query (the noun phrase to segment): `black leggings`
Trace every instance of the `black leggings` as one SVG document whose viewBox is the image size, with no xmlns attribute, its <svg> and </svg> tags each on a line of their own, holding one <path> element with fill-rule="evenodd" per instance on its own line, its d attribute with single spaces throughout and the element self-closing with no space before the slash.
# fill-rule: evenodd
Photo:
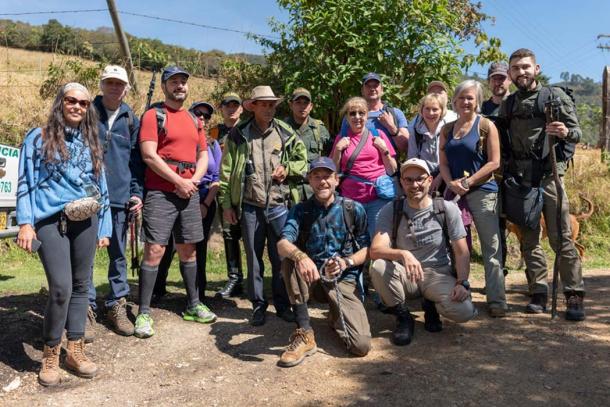
<svg viewBox="0 0 610 407">
<path fill-rule="evenodd" d="M 59 231 L 60 216 L 57 214 L 38 222 L 36 226 L 37 237 L 42 243 L 38 252 L 44 268 L 49 288 L 49 296 L 45 312 L 43 327 L 43 338 L 45 345 L 54 346 L 60 343 L 64 327 L 67 331 L 68 340 L 76 340 L 84 336 L 88 304 L 88 289 L 91 272 L 96 249 L 98 224 L 97 216 L 79 222 L 67 221 L 67 232 L 64 236 Z"/>
</svg>

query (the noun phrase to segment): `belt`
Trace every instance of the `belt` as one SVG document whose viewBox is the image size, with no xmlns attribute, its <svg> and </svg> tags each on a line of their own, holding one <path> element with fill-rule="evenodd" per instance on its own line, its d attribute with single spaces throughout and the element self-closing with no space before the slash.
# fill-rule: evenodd
<svg viewBox="0 0 610 407">
<path fill-rule="evenodd" d="M 182 173 L 183 172 L 187 170 L 194 169 L 196 168 L 196 163 L 194 162 L 178 161 L 170 159 L 164 158 L 161 159 L 168 164 L 177 166 L 178 171 Z"/>
</svg>

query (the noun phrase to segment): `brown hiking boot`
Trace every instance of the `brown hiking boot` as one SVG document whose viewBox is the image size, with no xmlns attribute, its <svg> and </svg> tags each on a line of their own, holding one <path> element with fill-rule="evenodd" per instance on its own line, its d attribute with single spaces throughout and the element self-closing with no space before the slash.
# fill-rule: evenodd
<svg viewBox="0 0 610 407">
<path fill-rule="evenodd" d="M 60 383 L 60 379 L 59 360 L 61 348 L 61 343 L 53 347 L 45 345 L 44 346 L 41 369 L 38 375 L 38 380 L 41 385 L 46 386 L 54 386 Z"/>
<path fill-rule="evenodd" d="M 313 329 L 306 330 L 299 328 L 290 336 L 290 343 L 281 356 L 278 365 L 284 367 L 291 367 L 300 364 L 304 359 L 307 356 L 313 355 L 317 350 Z"/>
<path fill-rule="evenodd" d="M 581 321 L 585 319 L 584 300 L 584 292 L 579 292 L 574 291 L 565 293 L 566 301 L 566 310 L 565 319 L 572 321 Z"/>
<path fill-rule="evenodd" d="M 85 354 L 84 350 L 85 344 L 84 338 L 74 341 L 68 341 L 67 350 L 67 355 L 65 359 L 65 367 L 80 377 L 87 378 L 93 378 L 98 370 L 96 364 L 89 359 Z"/>
<path fill-rule="evenodd" d="M 87 316 L 85 330 L 85 334 L 84 338 L 86 343 L 90 343 L 94 341 L 95 337 L 95 332 L 97 323 L 96 320 L 97 316 L 92 307 L 90 306 L 88 307 Z"/>
<path fill-rule="evenodd" d="M 114 304 L 107 314 L 107 318 L 110 323 L 113 330 L 118 334 L 125 336 L 130 336 L 134 334 L 134 325 L 129 319 L 127 315 L 127 302 L 125 298 L 121 298 Z"/>
</svg>

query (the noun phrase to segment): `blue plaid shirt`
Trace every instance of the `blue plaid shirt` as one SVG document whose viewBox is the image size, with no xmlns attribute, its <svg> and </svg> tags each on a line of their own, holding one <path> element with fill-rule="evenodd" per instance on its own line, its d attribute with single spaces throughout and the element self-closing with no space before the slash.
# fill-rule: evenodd
<svg viewBox="0 0 610 407">
<path fill-rule="evenodd" d="M 324 207 L 312 196 L 313 204 L 308 205 L 312 212 L 305 214 L 306 208 L 305 203 L 299 203 L 291 209 L 283 229 L 281 238 L 286 239 L 306 252 L 319 269 L 326 260 L 336 253 L 341 257 L 347 257 L 358 251 L 348 237 L 347 225 L 343 218 L 343 198 L 336 196 L 335 200 L 328 208 Z M 367 231 L 367 223 L 366 212 L 361 204 L 354 201 L 354 237 L 360 249 L 370 246 L 370 238 Z M 305 246 L 301 247 L 299 240 L 300 228 L 305 218 L 310 219 L 311 228 Z M 342 278 L 354 278 L 361 272 L 361 265 L 347 269 L 343 273 Z"/>
</svg>

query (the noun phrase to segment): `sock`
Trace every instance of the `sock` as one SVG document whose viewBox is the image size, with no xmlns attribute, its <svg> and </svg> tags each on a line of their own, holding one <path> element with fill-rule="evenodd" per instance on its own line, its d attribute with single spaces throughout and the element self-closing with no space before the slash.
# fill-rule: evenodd
<svg viewBox="0 0 610 407">
<path fill-rule="evenodd" d="M 186 288 L 188 301 L 187 306 L 188 309 L 195 307 L 199 302 L 200 304 L 197 283 L 197 274 L 196 261 L 188 262 L 184 262 L 180 261 L 180 271 Z"/>
<path fill-rule="evenodd" d="M 296 321 L 298 327 L 307 330 L 311 330 L 310 321 L 310 317 L 309 319 L 307 304 L 305 303 L 303 304 L 297 304 L 293 305 L 293 309 L 295 313 L 295 317 Z"/>
<path fill-rule="evenodd" d="M 158 272 L 159 265 L 154 266 L 148 265 L 142 262 L 141 266 L 139 282 L 139 313 L 143 313 L 150 314 L 150 304 Z"/>
</svg>

